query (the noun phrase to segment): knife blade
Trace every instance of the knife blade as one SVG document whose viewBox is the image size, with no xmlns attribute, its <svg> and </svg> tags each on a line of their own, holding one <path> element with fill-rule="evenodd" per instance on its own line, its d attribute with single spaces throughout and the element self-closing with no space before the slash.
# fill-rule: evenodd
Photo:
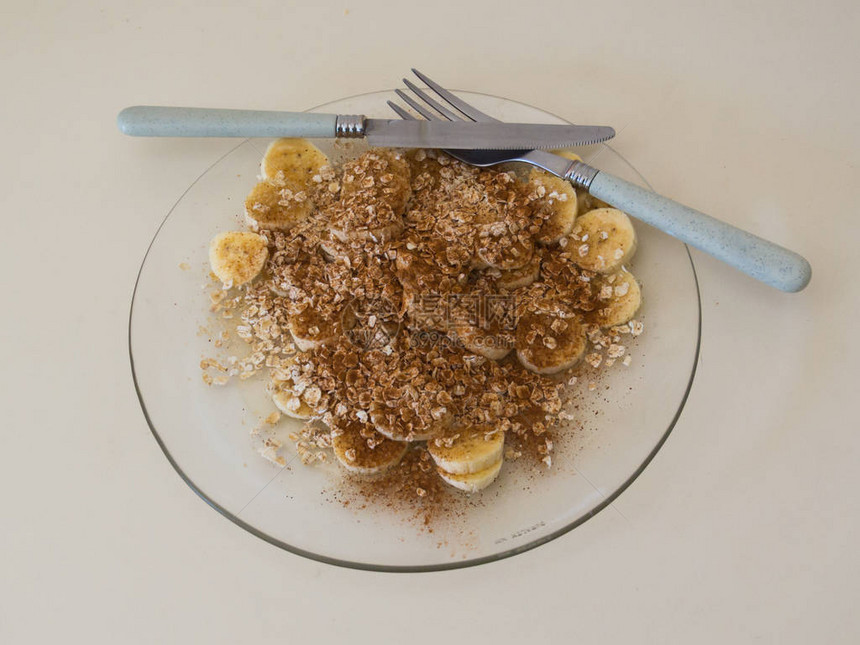
<svg viewBox="0 0 860 645">
<path fill-rule="evenodd" d="M 514 150 L 564 148 L 598 143 L 612 138 L 615 133 L 612 127 L 544 124 L 455 122 L 428 121 L 420 120 L 412 121 L 373 119 L 365 119 L 365 136 L 372 146 L 389 147 L 457 149 L 495 149 Z"/>
<path fill-rule="evenodd" d="M 612 138 L 616 132 L 610 127 L 577 125 L 410 121 L 368 118 L 362 115 L 346 115 L 152 106 L 133 106 L 123 110 L 117 117 L 118 128 L 124 133 L 132 136 L 179 137 L 264 137 L 349 138 L 366 137 L 371 145 L 384 147 L 518 150 L 571 147 L 596 143 Z"/>
</svg>

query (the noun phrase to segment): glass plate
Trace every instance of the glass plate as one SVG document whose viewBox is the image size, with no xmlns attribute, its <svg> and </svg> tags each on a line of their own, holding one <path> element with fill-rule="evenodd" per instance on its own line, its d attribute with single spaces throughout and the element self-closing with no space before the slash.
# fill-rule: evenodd
<svg viewBox="0 0 860 645">
<path fill-rule="evenodd" d="M 593 392 L 580 383 L 580 420 L 556 448 L 552 468 L 539 475 L 518 462 L 506 462 L 499 479 L 483 492 L 458 502 L 458 511 L 427 529 L 397 510 L 374 504 L 363 509 L 331 500 L 341 478 L 336 465 L 302 466 L 288 441 L 286 467 L 279 467 L 258 456 L 248 432 L 274 409 L 261 381 L 232 382 L 224 387 L 207 387 L 201 379 L 200 360 L 217 354 L 209 337 L 214 327 L 209 313 L 208 240 L 219 231 L 243 228 L 241 215 L 245 195 L 255 183 L 266 141 L 246 139 L 202 174 L 179 199 L 159 228 L 144 259 L 135 288 L 130 317 L 129 342 L 134 381 L 146 420 L 168 460 L 192 489 L 221 514 L 262 539 L 294 553 L 333 564 L 371 570 L 416 571 L 448 569 L 479 564 L 521 553 L 565 534 L 610 504 L 647 466 L 676 424 L 692 385 L 700 343 L 700 302 L 694 265 L 685 245 L 636 221 L 640 243 L 631 268 L 642 284 L 644 333 L 631 348 L 632 364 L 606 369 Z M 460 92 L 465 99 L 504 121 L 562 123 L 562 119 L 533 107 L 492 96 Z M 396 97 L 387 91 L 347 98 L 314 109 L 323 112 L 384 116 L 390 113 L 384 101 Z M 641 175 L 609 146 L 599 145 L 578 151 L 601 168 L 647 187 Z M 285 433 L 294 428 L 286 418 L 278 429 Z"/>
</svg>

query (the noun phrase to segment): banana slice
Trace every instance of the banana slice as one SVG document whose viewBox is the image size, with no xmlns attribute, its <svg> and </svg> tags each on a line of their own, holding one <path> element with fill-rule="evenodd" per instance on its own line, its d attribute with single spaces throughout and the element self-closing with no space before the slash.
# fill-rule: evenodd
<svg viewBox="0 0 860 645">
<path fill-rule="evenodd" d="M 349 229 L 332 226 L 329 230 L 332 236 L 341 242 L 346 243 L 353 241 L 372 241 L 377 243 L 381 243 L 394 239 L 399 236 L 404 229 L 404 225 L 403 221 L 398 219 L 381 226 L 373 228 L 365 227 L 353 228 Z"/>
<path fill-rule="evenodd" d="M 369 418 L 375 429 L 383 436 L 396 442 L 412 442 L 429 440 L 444 433 L 452 422 L 453 416 L 448 410 L 440 411 L 439 418 L 428 425 L 414 413 L 406 409 L 397 415 L 383 403 L 376 402 L 371 404 Z"/>
<path fill-rule="evenodd" d="M 488 467 L 478 472 L 465 474 L 454 474 L 447 472 L 441 468 L 437 468 L 437 472 L 442 479 L 447 483 L 452 486 L 468 493 L 474 493 L 488 487 L 498 477 L 504 459 L 500 457 L 497 461 Z"/>
<path fill-rule="evenodd" d="M 413 329 L 447 331 L 449 325 L 448 306 L 450 300 L 447 295 L 461 293 L 462 289 L 456 278 L 445 273 L 444 259 L 434 254 L 424 254 L 416 248 L 401 247 L 397 251 L 395 262 L 396 275 L 402 287 L 402 311 L 407 314 L 406 326 Z"/>
<path fill-rule="evenodd" d="M 401 282 L 403 296 L 402 303 L 403 311 L 407 314 L 406 325 L 411 329 L 430 331 L 443 331 L 447 329 L 448 319 L 445 299 L 437 294 L 427 291 L 414 282 L 405 280 Z"/>
<path fill-rule="evenodd" d="M 396 150 L 373 149 L 343 166 L 340 196 L 340 207 L 337 217 L 331 223 L 331 234 L 343 241 L 354 240 L 383 242 L 398 236 L 404 230 L 403 217 L 411 194 L 411 171 L 404 155 Z"/>
<path fill-rule="evenodd" d="M 581 156 L 570 150 L 564 149 L 559 149 L 551 151 L 557 155 L 563 157 L 572 161 L 583 161 Z"/>
<path fill-rule="evenodd" d="M 272 379 L 269 386 L 269 391 L 277 408 L 286 415 L 296 419 L 307 420 L 317 416 L 317 412 L 311 403 L 318 405 L 321 393 L 318 388 L 299 387 L 295 379 L 301 380 L 301 373 L 299 368 L 295 366 L 295 356 L 286 364 L 272 371 Z"/>
<path fill-rule="evenodd" d="M 578 205 L 578 212 L 580 216 L 592 210 L 606 208 L 612 208 L 611 205 L 591 195 L 587 192 L 581 189 L 577 189 Z"/>
<path fill-rule="evenodd" d="M 528 264 L 518 269 L 514 269 L 506 271 L 500 271 L 498 277 L 495 278 L 495 283 L 497 287 L 503 290 L 512 290 L 532 284 L 539 278 L 542 257 L 537 251 L 532 257 Z"/>
<path fill-rule="evenodd" d="M 299 396 L 294 393 L 291 388 L 291 383 L 282 382 L 278 386 L 282 388 L 275 392 L 272 397 L 277 408 L 286 415 L 296 419 L 305 420 L 312 419 L 315 415 L 315 411 Z"/>
<path fill-rule="evenodd" d="M 536 183 L 539 191 L 543 191 L 543 197 L 546 201 L 546 206 L 549 210 L 550 214 L 537 234 L 536 239 L 540 244 L 549 245 L 555 244 L 572 231 L 577 216 L 578 208 L 577 194 L 573 186 L 569 182 L 534 168 L 530 173 L 530 181 Z"/>
<path fill-rule="evenodd" d="M 634 228 L 628 216 L 620 210 L 609 208 L 600 208 L 588 212 L 577 219 L 570 242 L 572 247 L 571 255 L 574 262 L 583 269 L 605 274 L 614 273 L 635 254 L 637 240 Z"/>
<path fill-rule="evenodd" d="M 352 198 L 359 197 L 359 201 L 363 203 L 368 199 L 367 203 L 386 204 L 395 214 L 402 215 L 412 194 L 411 181 L 411 172 L 407 159 L 401 151 L 377 148 L 368 151 L 356 159 L 345 164 L 343 168 L 343 176 L 341 196 L 345 203 L 351 203 Z"/>
<path fill-rule="evenodd" d="M 372 426 L 356 421 L 345 421 L 339 420 L 332 425 L 332 448 L 338 462 L 349 472 L 360 475 L 374 475 L 383 473 L 399 463 L 408 448 L 408 444 L 387 439 L 374 430 Z"/>
<path fill-rule="evenodd" d="M 252 230 L 289 230 L 307 219 L 313 211 L 314 206 L 304 190 L 295 190 L 289 187 L 276 185 L 267 181 L 260 181 L 251 191 L 245 199 L 245 221 Z"/>
<path fill-rule="evenodd" d="M 516 270 L 528 265 L 534 255 L 535 249 L 534 242 L 528 238 L 521 238 L 510 236 L 503 236 L 499 237 L 483 237 L 478 240 L 477 256 L 481 264 L 475 265 L 495 268 L 501 270 Z"/>
<path fill-rule="evenodd" d="M 590 322 L 606 327 L 624 324 L 634 317 L 641 304 L 641 289 L 633 274 L 623 268 L 618 272 L 602 278 L 600 283 L 601 306 L 590 314 L 589 318 Z"/>
<path fill-rule="evenodd" d="M 274 141 L 268 146 L 261 163 L 261 173 L 262 177 L 279 186 L 288 186 L 301 190 L 306 189 L 311 183 L 315 175 L 319 174 L 321 168 L 329 163 L 327 156 L 310 142 L 304 139 L 281 138 Z"/>
<path fill-rule="evenodd" d="M 455 333 L 465 348 L 475 354 L 497 361 L 501 360 L 510 353 L 514 343 L 514 333 L 503 330 L 497 325 L 490 325 L 488 329 L 465 324 L 455 326 Z"/>
<path fill-rule="evenodd" d="M 240 285 L 248 282 L 258 275 L 263 268 L 268 257 L 268 248 L 266 239 L 256 233 L 231 231 L 218 234 L 211 240 L 209 248 L 209 260 L 213 272 L 220 281 L 227 287 Z"/>
<path fill-rule="evenodd" d="M 307 307 L 305 310 L 288 318 L 288 327 L 293 337 L 296 347 L 301 351 L 310 351 L 320 347 L 334 338 L 340 331 L 340 324 L 336 317 L 325 316 L 313 307 Z"/>
<path fill-rule="evenodd" d="M 586 332 L 580 320 L 575 317 L 562 318 L 551 314 L 527 313 L 520 318 L 517 328 L 515 345 L 520 362 L 527 369 L 539 374 L 554 374 L 574 366 L 582 357 L 586 348 Z"/>
<path fill-rule="evenodd" d="M 499 430 L 494 431 L 488 426 L 475 426 L 460 429 L 446 437 L 441 437 L 428 441 L 428 450 L 438 467 L 447 473 L 457 475 L 476 473 L 491 467 L 498 461 L 502 459 L 504 448 L 505 433 Z"/>
<path fill-rule="evenodd" d="M 490 297 L 478 295 L 474 300 L 468 296 L 463 299 L 465 306 L 461 308 L 457 299 L 451 304 L 449 319 L 453 323 L 453 330 L 465 348 L 474 353 L 496 361 L 503 359 L 513 349 L 516 324 L 513 298 L 505 297 Z M 473 303 L 481 305 L 478 312 L 472 311 Z"/>
</svg>

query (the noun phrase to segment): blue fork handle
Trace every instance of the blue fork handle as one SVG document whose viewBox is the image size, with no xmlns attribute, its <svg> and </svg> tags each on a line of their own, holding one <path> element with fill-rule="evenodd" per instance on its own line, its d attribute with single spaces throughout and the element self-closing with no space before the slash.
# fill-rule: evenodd
<svg viewBox="0 0 860 645">
<path fill-rule="evenodd" d="M 118 128 L 127 135 L 153 137 L 289 137 L 332 138 L 336 136 L 336 115 L 288 112 L 147 106 L 133 106 L 120 111 L 117 120 Z"/>
<path fill-rule="evenodd" d="M 588 189 L 590 194 L 702 251 L 707 253 L 760 281 L 785 292 L 796 292 L 805 288 L 811 278 L 811 267 L 808 261 L 798 254 L 773 243 L 603 171 L 599 171 L 593 179 Z"/>
</svg>

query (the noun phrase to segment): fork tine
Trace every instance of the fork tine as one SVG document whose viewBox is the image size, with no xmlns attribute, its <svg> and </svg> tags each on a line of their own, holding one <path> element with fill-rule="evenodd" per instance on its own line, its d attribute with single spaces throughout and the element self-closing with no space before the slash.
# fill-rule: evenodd
<svg viewBox="0 0 860 645">
<path fill-rule="evenodd" d="M 471 119 L 480 122 L 496 121 L 498 120 L 478 110 L 442 87 L 433 81 L 416 69 L 412 68 L 412 72 L 423 82 L 445 101 L 453 107 Z"/>
<path fill-rule="evenodd" d="M 422 100 L 432 108 L 441 114 L 450 121 L 462 120 L 463 119 L 440 104 L 432 98 L 425 92 L 410 81 L 404 77 L 403 81 L 407 87 L 409 89 Z"/>
<path fill-rule="evenodd" d="M 444 120 L 435 114 L 430 110 L 415 100 L 403 91 L 399 89 L 395 90 L 395 92 L 399 97 L 417 112 L 423 116 L 428 120 Z"/>
<path fill-rule="evenodd" d="M 417 120 L 417 118 L 397 104 L 390 100 L 387 101 L 388 106 L 404 120 Z"/>
</svg>

